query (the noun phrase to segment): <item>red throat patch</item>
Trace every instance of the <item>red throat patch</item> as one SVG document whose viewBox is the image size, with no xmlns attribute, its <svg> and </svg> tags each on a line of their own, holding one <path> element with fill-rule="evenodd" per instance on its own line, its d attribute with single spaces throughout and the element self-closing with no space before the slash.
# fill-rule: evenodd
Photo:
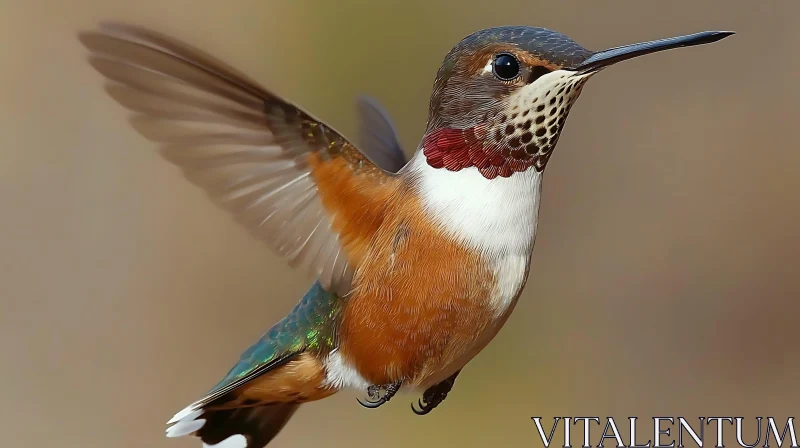
<svg viewBox="0 0 800 448">
<path fill-rule="evenodd" d="M 508 177 L 517 172 L 522 172 L 532 167 L 543 167 L 547 160 L 538 160 L 542 158 L 549 158 L 549 154 L 537 154 L 538 148 L 532 148 L 529 152 L 522 144 L 515 148 L 508 145 L 503 138 L 496 138 L 490 135 L 490 130 L 488 126 L 480 125 L 471 128 L 463 129 L 445 128 L 436 130 L 429 133 L 423 138 L 423 152 L 429 165 L 435 168 L 444 168 L 450 171 L 458 171 L 472 166 L 476 167 L 485 178 L 492 179 L 498 176 Z"/>
</svg>

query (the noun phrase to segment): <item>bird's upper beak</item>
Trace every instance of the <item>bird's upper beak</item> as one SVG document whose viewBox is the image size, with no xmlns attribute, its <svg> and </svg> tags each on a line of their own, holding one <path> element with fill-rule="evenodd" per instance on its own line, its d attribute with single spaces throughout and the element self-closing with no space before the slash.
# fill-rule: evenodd
<svg viewBox="0 0 800 448">
<path fill-rule="evenodd" d="M 589 57 L 572 70 L 584 73 L 596 72 L 603 68 L 621 61 L 648 54 L 675 48 L 692 46 L 712 43 L 734 34 L 734 32 L 722 31 L 707 31 L 684 36 L 673 37 L 646 42 L 617 47 L 602 51 L 595 52 Z"/>
</svg>

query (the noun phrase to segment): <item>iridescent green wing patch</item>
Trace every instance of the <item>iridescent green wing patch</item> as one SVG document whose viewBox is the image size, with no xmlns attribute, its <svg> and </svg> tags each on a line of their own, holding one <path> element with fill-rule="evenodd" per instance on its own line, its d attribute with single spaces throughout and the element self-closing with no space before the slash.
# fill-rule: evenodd
<svg viewBox="0 0 800 448">
<path fill-rule="evenodd" d="M 240 386 L 250 380 L 288 361 L 294 356 L 305 351 L 326 352 L 334 349 L 334 325 L 341 301 L 336 294 L 326 291 L 317 281 L 312 287 L 286 317 L 275 325 L 241 355 L 239 362 L 232 368 L 223 380 L 214 387 L 203 401 L 209 402 Z"/>
</svg>

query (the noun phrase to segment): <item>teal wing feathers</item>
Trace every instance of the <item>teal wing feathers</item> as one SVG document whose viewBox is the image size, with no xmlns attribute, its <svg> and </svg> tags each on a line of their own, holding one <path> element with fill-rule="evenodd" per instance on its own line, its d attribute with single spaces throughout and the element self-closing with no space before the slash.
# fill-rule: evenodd
<svg viewBox="0 0 800 448">
<path fill-rule="evenodd" d="M 325 290 L 319 282 L 315 283 L 288 315 L 269 330 L 254 344 L 242 354 L 239 361 L 229 372 L 224 379 L 217 384 L 201 402 L 209 402 L 238 387 L 253 378 L 289 360 L 300 352 L 309 351 L 324 353 L 335 348 L 335 325 L 341 302 L 337 294 Z"/>
</svg>

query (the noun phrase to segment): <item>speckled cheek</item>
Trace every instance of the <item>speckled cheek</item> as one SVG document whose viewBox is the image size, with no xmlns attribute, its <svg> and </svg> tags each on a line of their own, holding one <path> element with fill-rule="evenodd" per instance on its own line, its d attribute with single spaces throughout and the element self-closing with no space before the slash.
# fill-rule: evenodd
<svg viewBox="0 0 800 448">
<path fill-rule="evenodd" d="M 523 87 L 509 99 L 508 108 L 497 116 L 489 132 L 496 142 L 502 144 L 508 149 L 502 154 L 508 158 L 521 161 L 533 159 L 533 164 L 538 171 L 543 170 L 557 141 L 571 107 L 577 99 L 585 82 L 589 76 L 575 76 L 573 71 L 559 70 L 543 76 L 533 83 Z"/>
</svg>

